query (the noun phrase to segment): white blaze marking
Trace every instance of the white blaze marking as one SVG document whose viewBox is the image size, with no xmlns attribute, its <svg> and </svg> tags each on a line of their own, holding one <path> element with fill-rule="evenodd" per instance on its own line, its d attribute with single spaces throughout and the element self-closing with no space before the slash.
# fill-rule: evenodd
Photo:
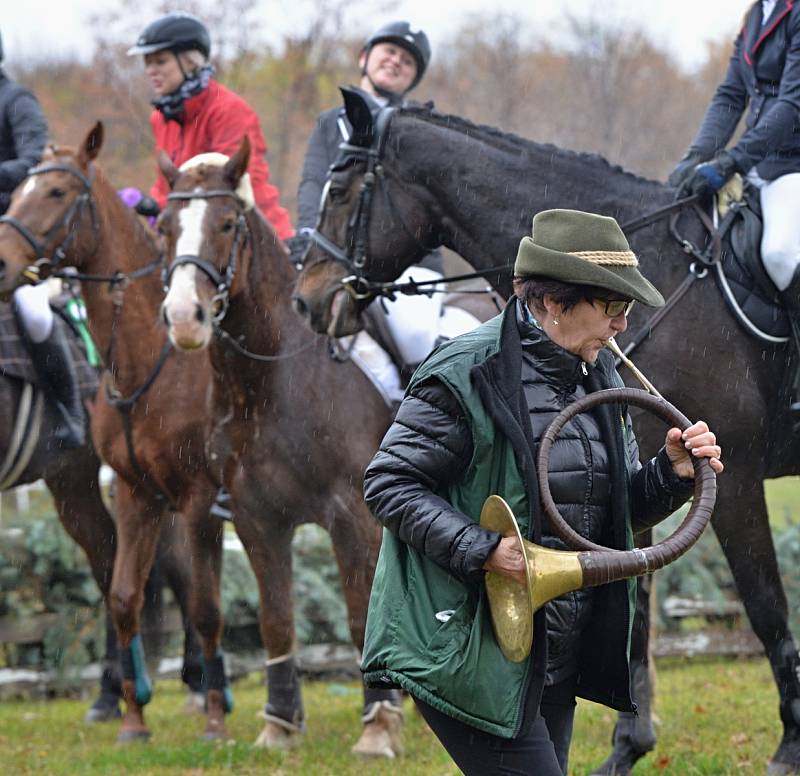
<svg viewBox="0 0 800 776">
<path fill-rule="evenodd" d="M 23 188 L 22 193 L 23 196 L 27 196 L 32 192 L 36 185 L 38 181 L 38 176 L 30 176 L 26 182 Z"/>
<path fill-rule="evenodd" d="M 185 256 L 199 256 L 200 248 L 202 241 L 202 225 L 208 203 L 202 199 L 189 200 L 188 205 L 179 212 L 179 220 L 180 230 L 176 247 L 176 257 Z M 165 301 L 167 305 L 177 302 L 184 302 L 199 303 L 196 288 L 196 267 L 190 263 L 177 267 L 173 274 L 170 283 L 170 288 Z"/>
</svg>

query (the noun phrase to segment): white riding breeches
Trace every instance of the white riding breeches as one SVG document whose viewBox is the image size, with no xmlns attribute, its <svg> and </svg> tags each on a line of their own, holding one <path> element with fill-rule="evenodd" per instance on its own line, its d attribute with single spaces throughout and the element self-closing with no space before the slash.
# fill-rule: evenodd
<svg viewBox="0 0 800 776">
<path fill-rule="evenodd" d="M 395 301 L 386 301 L 386 321 L 391 334 L 405 363 L 410 364 L 417 364 L 430 354 L 439 335 L 439 320 L 441 315 L 443 299 L 443 293 L 434 293 L 429 296 L 424 294 L 410 296 L 398 293 Z M 443 276 L 438 272 L 418 266 L 412 266 L 403 272 L 396 282 L 401 283 L 413 280 L 418 282 L 441 279 Z M 429 285 L 423 289 L 432 290 L 437 286 Z M 381 300 L 377 300 L 372 304 L 381 304 Z"/>
<path fill-rule="evenodd" d="M 50 289 L 47 283 L 43 282 L 36 285 L 27 285 L 18 287 L 13 294 L 13 301 L 20 320 L 25 328 L 27 335 L 33 343 L 38 344 L 47 340 L 53 329 L 54 322 L 53 313 L 49 304 Z"/>
<path fill-rule="evenodd" d="M 747 178 L 760 187 L 760 195 L 763 217 L 763 232 L 761 244 L 761 253 L 765 269 L 779 291 L 784 291 L 789 285 L 800 262 L 800 173 L 792 173 L 784 175 L 772 181 L 764 181 L 751 171 Z"/>
</svg>

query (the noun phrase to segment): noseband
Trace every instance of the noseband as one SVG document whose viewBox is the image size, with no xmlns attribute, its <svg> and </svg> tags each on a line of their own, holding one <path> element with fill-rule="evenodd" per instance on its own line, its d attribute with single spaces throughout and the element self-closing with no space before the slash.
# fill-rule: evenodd
<svg viewBox="0 0 800 776">
<path fill-rule="evenodd" d="M 90 165 L 88 177 L 71 165 L 57 163 L 38 166 L 29 170 L 26 179 L 38 175 L 54 172 L 66 172 L 79 179 L 83 186 L 83 190 L 75 199 L 59 222 L 44 236 L 44 240 L 40 241 L 24 224 L 14 217 L 6 215 L 0 216 L 0 223 L 8 223 L 31 246 L 37 258 L 34 264 L 26 271 L 26 275 L 37 280 L 46 278 L 52 268 L 57 268 L 65 258 L 68 251 L 77 234 L 76 225 L 81 218 L 84 207 L 88 204 L 91 216 L 93 234 L 97 233 L 97 217 L 95 205 L 91 195 L 94 173 L 94 168 Z M 46 246 L 57 232 L 64 228 L 67 232 L 66 236 L 54 250 L 51 258 L 46 256 Z"/>
<path fill-rule="evenodd" d="M 225 269 L 221 273 L 213 263 L 196 255 L 188 254 L 177 256 L 161 274 L 165 293 L 168 292 L 173 273 L 179 266 L 192 265 L 200 269 L 214 284 L 217 292 L 212 300 L 212 318 L 215 323 L 219 323 L 227 313 L 231 286 L 236 272 L 243 235 L 246 235 L 246 222 L 244 213 L 240 212 L 237 218 L 233 241 Z M 241 209 L 244 205 L 242 200 L 234 191 L 214 189 L 215 190 L 188 192 L 172 192 L 166 198 L 171 201 L 188 201 L 198 199 L 210 199 L 224 197 L 233 199 Z"/>
<path fill-rule="evenodd" d="M 372 144 L 368 147 L 345 142 L 340 145 L 341 157 L 330 170 L 334 171 L 354 160 L 365 160 L 366 167 L 355 208 L 349 219 L 346 240 L 349 249 L 340 246 L 319 232 L 319 222 L 315 229 L 305 228 L 300 231 L 333 260 L 343 265 L 350 274 L 340 281 L 354 300 L 363 301 L 384 295 L 385 284 L 374 282 L 367 278 L 364 271 L 369 251 L 368 241 L 370 216 L 377 180 L 383 180 L 382 190 L 388 212 L 396 212 L 386 181 L 386 170 L 382 162 L 382 158 L 389 126 L 396 110 L 393 106 L 380 109 L 375 119 Z M 400 228 L 427 254 L 440 245 L 426 246 L 399 220 Z"/>
</svg>

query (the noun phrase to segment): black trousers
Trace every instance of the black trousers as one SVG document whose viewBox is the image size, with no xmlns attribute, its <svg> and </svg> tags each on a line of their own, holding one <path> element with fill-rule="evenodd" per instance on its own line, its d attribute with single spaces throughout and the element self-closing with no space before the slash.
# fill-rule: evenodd
<svg viewBox="0 0 800 776">
<path fill-rule="evenodd" d="M 414 697 L 414 701 L 421 714 L 465 776 L 565 776 L 567 772 L 569 747 L 572 735 L 575 710 L 575 680 L 571 679 L 545 689 L 538 714 L 517 739 L 506 739 L 479 730 L 442 713 Z"/>
</svg>

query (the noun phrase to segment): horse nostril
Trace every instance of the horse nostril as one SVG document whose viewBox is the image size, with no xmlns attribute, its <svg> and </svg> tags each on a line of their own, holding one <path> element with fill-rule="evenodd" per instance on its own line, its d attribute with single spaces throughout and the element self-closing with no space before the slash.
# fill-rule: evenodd
<svg viewBox="0 0 800 776">
<path fill-rule="evenodd" d="M 0 259 L 0 278 L 4 278 L 6 273 L 7 264 L 5 260 L 4 259 Z"/>
<path fill-rule="evenodd" d="M 197 304 L 195 311 L 195 317 L 198 323 L 203 324 L 205 320 L 205 311 L 201 305 Z"/>
<path fill-rule="evenodd" d="M 170 326 L 170 322 L 167 309 L 165 305 L 162 305 L 161 311 L 162 317 L 164 324 L 168 327 Z"/>
</svg>

